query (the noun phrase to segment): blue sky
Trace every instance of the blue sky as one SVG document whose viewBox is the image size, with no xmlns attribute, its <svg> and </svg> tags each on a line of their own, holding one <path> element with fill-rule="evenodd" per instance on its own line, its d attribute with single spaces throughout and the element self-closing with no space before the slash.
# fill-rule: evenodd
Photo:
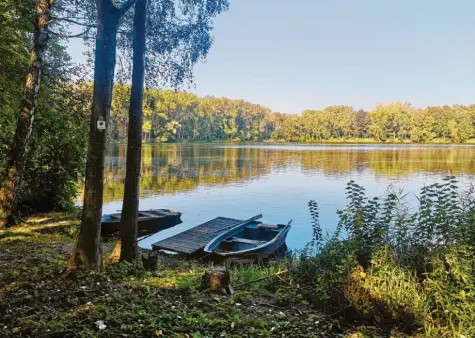
<svg viewBox="0 0 475 338">
<path fill-rule="evenodd" d="M 356 108 L 370 109 L 378 103 L 389 103 L 397 100 L 410 102 L 416 106 L 475 103 L 475 0 L 469 0 L 289 0 L 231 0 L 230 10 L 216 18 L 213 34 L 215 42 L 205 63 L 195 67 L 195 87 L 189 90 L 201 96 L 210 95 L 241 99 L 261 104 L 275 111 L 297 113 L 307 109 L 321 109 L 328 105 L 339 104 L 350 105 Z M 77 54 L 82 48 L 76 45 L 72 50 Z"/>
</svg>

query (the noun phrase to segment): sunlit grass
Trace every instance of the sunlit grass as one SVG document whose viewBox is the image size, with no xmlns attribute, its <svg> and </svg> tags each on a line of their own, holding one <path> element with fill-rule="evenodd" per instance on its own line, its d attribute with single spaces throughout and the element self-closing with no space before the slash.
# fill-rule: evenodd
<svg viewBox="0 0 475 338">
<path fill-rule="evenodd" d="M 35 243 L 50 244 L 64 241 L 71 240 L 79 227 L 80 221 L 75 213 L 66 213 L 56 213 L 37 215 L 29 218 L 24 222 L 3 231 L 0 231 L 0 242 L 14 242 Z"/>
</svg>

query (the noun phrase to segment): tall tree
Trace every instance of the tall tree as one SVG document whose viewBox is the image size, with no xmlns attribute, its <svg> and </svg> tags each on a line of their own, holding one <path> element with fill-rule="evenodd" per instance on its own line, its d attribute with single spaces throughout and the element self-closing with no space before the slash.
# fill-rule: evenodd
<svg viewBox="0 0 475 338">
<path fill-rule="evenodd" d="M 71 270 L 80 265 L 93 270 L 102 266 L 101 241 L 100 235 L 101 229 L 104 167 L 106 132 L 98 128 L 98 122 L 103 121 L 108 125 L 112 95 L 117 41 L 122 51 L 130 50 L 131 38 L 131 21 L 126 13 L 130 7 L 134 5 L 135 0 L 114 1 L 110 0 L 97 0 L 98 19 L 95 55 L 94 89 L 85 182 L 83 212 L 80 230 L 69 265 Z M 151 85 L 166 82 L 175 87 L 192 78 L 192 67 L 199 60 L 205 57 L 211 46 L 212 41 L 210 34 L 212 27 L 212 18 L 228 7 L 228 0 L 154 0 L 149 3 L 146 20 L 147 31 L 146 42 L 151 48 L 147 53 L 146 64 Z M 117 30 L 120 21 L 123 25 L 125 34 L 117 40 Z"/>
<path fill-rule="evenodd" d="M 49 35 L 48 28 L 51 18 L 51 10 L 55 0 L 37 0 L 35 8 L 36 15 L 33 48 L 30 55 L 30 59 L 24 92 L 20 108 L 15 135 L 11 149 L 8 156 L 7 164 L 2 185 L 0 188 L 0 229 L 5 228 L 8 224 L 13 223 L 17 215 L 19 189 L 24 170 L 30 136 L 31 135 L 37 104 L 38 93 L 40 85 L 41 73 Z"/>
<path fill-rule="evenodd" d="M 123 204 L 120 225 L 121 251 L 120 260 L 133 261 L 137 259 L 138 255 L 137 232 L 138 211 L 139 203 L 139 187 L 141 163 L 142 141 L 143 104 L 144 86 L 145 58 L 145 29 L 146 7 L 147 7 L 146 0 L 137 0 L 135 4 L 134 23 L 133 60 L 132 82 L 130 99 L 127 153 L 126 172 Z"/>
<path fill-rule="evenodd" d="M 124 1 L 121 7 L 115 6 L 115 1 L 109 0 L 97 0 L 97 26 L 95 50 L 94 82 L 91 119 L 90 123 L 89 142 L 86 166 L 83 212 L 80 230 L 75 248 L 70 261 L 70 268 L 74 268 L 79 265 L 94 269 L 102 266 L 102 256 L 100 236 L 101 229 L 104 169 L 106 131 L 101 127 L 103 123 L 108 124 L 112 97 L 116 56 L 117 32 L 119 21 L 135 2 L 135 0 Z"/>
</svg>

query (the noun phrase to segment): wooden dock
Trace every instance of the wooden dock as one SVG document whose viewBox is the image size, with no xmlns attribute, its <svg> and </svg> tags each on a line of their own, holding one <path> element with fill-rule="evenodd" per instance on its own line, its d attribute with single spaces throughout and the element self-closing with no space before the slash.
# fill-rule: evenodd
<svg viewBox="0 0 475 338">
<path fill-rule="evenodd" d="M 171 251 L 182 254 L 191 255 L 195 255 L 201 251 L 206 245 L 210 241 L 231 226 L 242 221 L 229 218 L 219 217 L 214 219 L 183 232 L 153 244 L 152 245 L 153 251 L 164 250 Z"/>
</svg>

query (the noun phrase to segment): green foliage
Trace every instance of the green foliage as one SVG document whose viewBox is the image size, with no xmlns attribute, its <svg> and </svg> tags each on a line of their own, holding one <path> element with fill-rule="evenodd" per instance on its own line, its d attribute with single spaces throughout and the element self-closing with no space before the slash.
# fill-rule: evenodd
<svg viewBox="0 0 475 338">
<path fill-rule="evenodd" d="M 416 329 L 421 326 L 425 318 L 425 296 L 422 292 L 418 279 L 414 270 L 409 267 L 400 264 L 392 248 L 386 246 L 374 253 L 370 268 L 366 269 L 359 265 L 352 269 L 347 279 L 344 289 L 345 298 L 364 316 L 383 324 L 388 323 L 397 323 L 407 329 Z"/>
<path fill-rule="evenodd" d="M 240 100 L 233 100 L 225 98 L 205 97 L 200 98 L 192 93 L 150 89 L 145 92 L 144 101 L 144 139 L 149 140 L 153 139 L 162 142 L 191 141 L 227 141 L 240 142 L 259 141 L 316 142 L 353 142 L 358 141 L 375 142 L 435 142 L 439 140 L 462 143 L 475 136 L 475 106 L 431 107 L 424 109 L 415 109 L 410 105 L 397 102 L 389 105 L 379 105 L 371 112 L 357 111 L 347 106 L 330 106 L 321 111 L 305 110 L 302 115 L 273 113 L 265 107 Z M 129 86 L 116 85 L 114 89 L 109 135 L 115 140 L 124 140 L 127 135 L 127 118 Z"/>
<path fill-rule="evenodd" d="M 78 85 L 74 84 L 69 80 L 74 76 L 79 79 L 80 74 L 77 68 L 72 64 L 61 39 L 50 38 L 42 74 L 36 117 L 34 123 L 26 166 L 21 188 L 21 206 L 40 211 L 71 208 L 77 192 L 77 184 L 84 166 L 83 161 L 86 148 L 88 94 Z M 34 2 L 21 0 L 8 0 L 0 3 L 0 75 L 0 147 L 0 185 L 2 180 L 7 158 L 14 136 L 28 65 L 34 18 Z M 58 10 L 62 5 L 63 1 L 57 1 Z"/>
<path fill-rule="evenodd" d="M 142 278 L 146 275 L 146 271 L 142 264 L 137 263 L 133 262 L 124 261 L 119 263 L 106 265 L 106 271 L 108 276 L 113 280 L 123 280 L 133 278 Z"/>
<path fill-rule="evenodd" d="M 28 64 L 28 53 L 31 42 L 30 34 L 33 28 L 29 11 L 33 8 L 31 2 L 26 0 L 5 0 L 0 2 L 0 114 L 0 177 L 3 177 L 3 170 L 9 149 L 11 141 L 14 135 L 16 119 L 21 99 L 24 82 Z"/>
<path fill-rule="evenodd" d="M 361 316 L 386 325 L 396 325 L 408 331 L 422 331 L 428 336 L 448 337 L 471 336 L 475 334 L 475 261 L 473 257 L 475 220 L 475 197 L 473 188 L 460 195 L 455 177 L 447 177 L 443 183 L 430 185 L 421 190 L 417 212 L 412 212 L 405 202 L 406 196 L 390 188 L 384 198 L 367 199 L 364 188 L 352 181 L 347 186 L 348 206 L 338 212 L 340 220 L 335 235 L 319 246 L 316 255 L 308 250 L 303 252 L 298 261 L 293 261 L 290 278 L 294 283 L 309 285 L 304 291 L 317 304 L 328 310 L 353 308 Z M 309 202 L 314 228 L 314 238 L 310 245 L 322 242 L 316 202 Z"/>
<path fill-rule="evenodd" d="M 88 107 L 84 105 L 84 96 L 87 95 L 86 90 L 79 85 L 75 86 L 61 82 L 42 86 L 38 111 L 38 117 L 35 122 L 30 149 L 22 186 L 21 203 L 25 206 L 38 211 L 60 210 L 71 208 L 78 191 L 78 182 L 85 165 L 84 161 L 87 144 L 87 125 Z"/>
</svg>

